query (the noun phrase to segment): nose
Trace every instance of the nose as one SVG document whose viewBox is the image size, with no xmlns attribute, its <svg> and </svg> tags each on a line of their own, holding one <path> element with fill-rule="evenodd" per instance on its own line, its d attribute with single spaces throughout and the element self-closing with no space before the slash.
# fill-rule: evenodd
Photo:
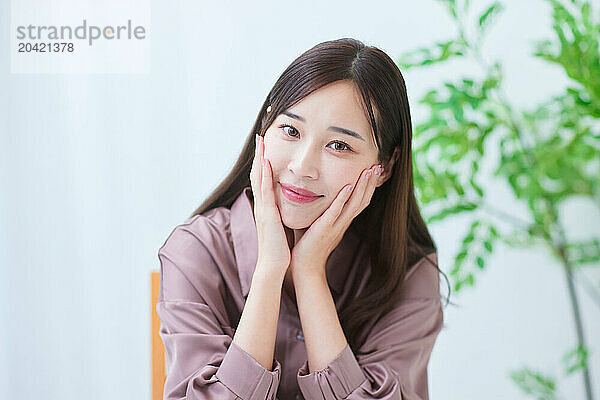
<svg viewBox="0 0 600 400">
<path fill-rule="evenodd" d="M 317 163 L 318 159 L 318 153 L 308 141 L 307 143 L 298 146 L 298 151 L 294 152 L 288 165 L 289 170 L 293 172 L 298 178 L 305 178 L 318 179 L 318 167 Z"/>
</svg>

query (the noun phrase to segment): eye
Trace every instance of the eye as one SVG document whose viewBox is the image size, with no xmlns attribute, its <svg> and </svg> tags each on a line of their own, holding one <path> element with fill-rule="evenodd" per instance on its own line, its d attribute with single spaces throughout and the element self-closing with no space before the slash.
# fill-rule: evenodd
<svg viewBox="0 0 600 400">
<path fill-rule="evenodd" d="M 288 134 L 284 128 L 291 128 L 292 130 L 297 132 L 296 128 L 294 128 L 294 127 L 290 125 L 283 124 L 279 126 L 282 130 Z"/>
<path fill-rule="evenodd" d="M 330 144 L 334 144 L 341 145 L 342 148 L 334 149 L 335 150 L 339 152 L 347 152 L 345 151 L 353 152 L 352 148 L 346 143 L 342 141 L 334 141 Z M 292 128 L 290 129 L 296 132 L 297 132 L 297 129 L 291 125 L 285 124 L 284 124 L 277 126 L 280 128 L 287 134 L 285 135 L 289 135 L 288 131 L 286 132 L 285 128 Z M 293 136 L 291 137 L 297 137 L 295 136 L 291 135 Z"/>
</svg>

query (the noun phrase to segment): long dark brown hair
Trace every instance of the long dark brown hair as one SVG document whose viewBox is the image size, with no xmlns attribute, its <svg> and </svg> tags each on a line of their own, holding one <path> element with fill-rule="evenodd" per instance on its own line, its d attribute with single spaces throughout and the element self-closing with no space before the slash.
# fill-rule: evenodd
<svg viewBox="0 0 600 400">
<path fill-rule="evenodd" d="M 323 86 L 341 80 L 350 80 L 360 91 L 365 112 L 368 117 L 378 149 L 378 162 L 388 171 L 393 154 L 396 159 L 390 177 L 376 189 L 369 204 L 352 222 L 348 229 L 355 229 L 359 225 L 363 242 L 368 248 L 372 271 L 367 284 L 356 301 L 349 302 L 340 312 L 340 322 L 353 352 L 357 352 L 365 338 L 361 333 L 364 328 L 389 310 L 396 302 L 409 267 L 424 257 L 448 280 L 437 264 L 426 255 L 438 252 L 420 212 L 414 193 L 411 150 L 412 128 L 408 99 L 404 79 L 398 67 L 388 55 L 376 47 L 366 46 L 360 41 L 350 38 L 343 38 L 318 44 L 302 54 L 289 65 L 279 78 L 265 100 L 240 155 L 231 171 L 224 180 L 194 212 L 193 216 L 221 206 L 229 208 L 246 186 L 250 186 L 250 173 L 255 150 L 255 134 L 263 135 L 279 114 Z M 267 112 L 269 104 L 273 109 Z"/>
</svg>

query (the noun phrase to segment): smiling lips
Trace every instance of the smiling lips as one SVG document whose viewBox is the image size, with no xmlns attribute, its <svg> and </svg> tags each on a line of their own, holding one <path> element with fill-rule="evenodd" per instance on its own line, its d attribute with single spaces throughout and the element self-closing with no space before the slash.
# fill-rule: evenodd
<svg viewBox="0 0 600 400">
<path fill-rule="evenodd" d="M 296 202 L 300 203 L 304 203 L 311 202 L 323 196 L 317 195 L 314 193 L 291 185 L 287 185 L 280 183 L 282 190 L 283 195 L 290 200 Z"/>
</svg>

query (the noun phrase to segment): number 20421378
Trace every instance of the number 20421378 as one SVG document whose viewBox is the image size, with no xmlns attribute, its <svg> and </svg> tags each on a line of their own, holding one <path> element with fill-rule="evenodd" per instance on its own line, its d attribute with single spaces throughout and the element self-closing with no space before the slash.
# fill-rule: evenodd
<svg viewBox="0 0 600 400">
<path fill-rule="evenodd" d="M 65 42 L 59 43 L 45 43 L 47 42 L 37 43 L 22 42 L 18 44 L 18 52 L 74 52 L 74 44 Z"/>
</svg>

